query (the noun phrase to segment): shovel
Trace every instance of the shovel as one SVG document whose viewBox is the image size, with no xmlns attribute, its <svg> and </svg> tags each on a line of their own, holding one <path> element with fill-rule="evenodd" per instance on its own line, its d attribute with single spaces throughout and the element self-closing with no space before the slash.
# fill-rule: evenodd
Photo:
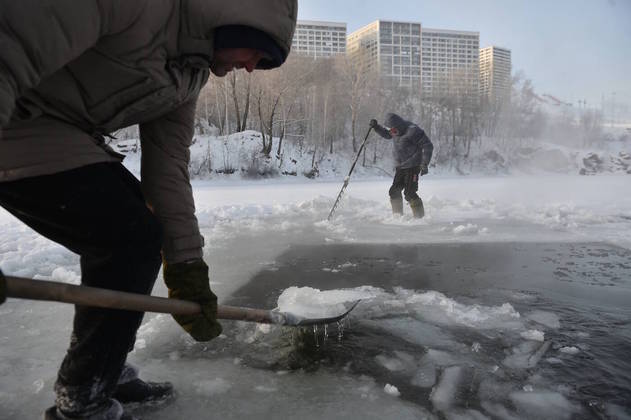
<svg viewBox="0 0 631 420">
<path fill-rule="evenodd" d="M 177 315 L 193 315 L 201 312 L 200 304 L 190 301 L 164 298 L 98 288 L 9 276 L 5 276 L 7 289 L 7 297 L 35 300 L 54 301 L 102 308 L 148 312 L 167 313 Z M 360 301 L 355 301 L 346 312 L 336 316 L 321 318 L 306 318 L 296 314 L 274 310 L 266 310 L 222 305 L 218 305 L 217 318 L 222 319 L 291 326 L 323 325 L 339 321 L 348 315 Z"/>
</svg>

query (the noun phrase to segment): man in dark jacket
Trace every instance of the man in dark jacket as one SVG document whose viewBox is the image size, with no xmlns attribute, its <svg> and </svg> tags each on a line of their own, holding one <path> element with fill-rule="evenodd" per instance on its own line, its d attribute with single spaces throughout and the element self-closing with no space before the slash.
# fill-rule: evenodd
<svg viewBox="0 0 631 420">
<path fill-rule="evenodd" d="M 428 167 L 433 153 L 433 144 L 423 130 L 414 124 L 393 113 L 387 113 L 385 121 L 386 128 L 378 124 L 377 120 L 372 119 L 369 124 L 381 137 L 393 140 L 393 156 L 396 166 L 395 176 L 389 193 L 393 214 L 403 214 L 403 202 L 401 192 L 404 191 L 404 197 L 409 203 L 415 218 L 422 218 L 424 214 L 424 208 L 421 198 L 417 195 L 419 177 L 428 173 Z"/>
<path fill-rule="evenodd" d="M 197 98 L 211 71 L 220 78 L 234 68 L 266 69 L 280 66 L 288 55 L 296 23 L 297 1 L 207 0 L 0 0 L 0 205 L 35 230 L 79 255 L 83 285 L 146 294 L 150 293 L 162 262 L 169 296 L 199 302 L 204 312 L 196 316 L 178 316 L 174 319 L 196 340 L 207 341 L 222 333 L 216 318 L 217 297 L 212 293 L 188 175 L 189 147 L 192 141 Z M 55 386 L 57 404 L 46 411 L 46 419 L 130 419 L 119 403 L 145 401 L 172 393 L 170 384 L 151 384 L 138 379 L 136 370 L 126 364 L 127 351 L 132 350 L 143 313 L 77 306 L 69 349 L 60 369 Z M 141 182 L 122 167 L 122 157 L 105 145 L 104 136 L 132 124 L 139 124 L 142 150 Z M 0 274 L 0 304 L 6 296 L 6 286 Z"/>
</svg>

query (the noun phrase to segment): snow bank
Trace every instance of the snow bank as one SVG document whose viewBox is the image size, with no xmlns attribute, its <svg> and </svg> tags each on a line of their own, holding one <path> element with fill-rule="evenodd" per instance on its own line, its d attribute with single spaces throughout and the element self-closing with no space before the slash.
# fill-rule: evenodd
<svg viewBox="0 0 631 420">
<path fill-rule="evenodd" d="M 273 139 L 274 146 L 268 158 L 260 153 L 262 148 L 261 133 L 251 130 L 223 136 L 196 135 L 191 150 L 191 159 L 189 168 L 192 178 L 203 179 L 290 177 L 316 177 L 324 179 L 338 179 L 343 181 L 356 154 L 350 151 L 338 151 L 332 154 L 318 155 L 316 172 L 312 169 L 313 151 L 305 148 L 289 139 L 284 140 L 280 155 L 277 154 L 278 138 Z M 554 173 L 590 175 L 608 173 L 631 174 L 631 145 L 628 141 L 592 148 L 573 148 L 552 143 L 543 142 L 527 146 L 508 145 L 494 139 L 486 138 L 480 143 L 481 147 L 474 146 L 470 152 L 470 158 L 466 160 L 458 159 L 454 167 L 453 162 L 449 162 L 443 167 L 439 166 L 430 168 L 431 174 L 446 174 L 450 173 L 487 175 L 531 173 Z M 356 179 L 367 176 L 376 177 L 391 177 L 394 172 L 390 153 L 384 153 L 376 164 L 371 162 L 365 166 L 357 165 L 352 176 Z M 133 139 L 112 142 L 112 146 L 127 156 L 125 164 L 135 173 L 139 174 L 140 156 L 139 140 Z"/>
</svg>

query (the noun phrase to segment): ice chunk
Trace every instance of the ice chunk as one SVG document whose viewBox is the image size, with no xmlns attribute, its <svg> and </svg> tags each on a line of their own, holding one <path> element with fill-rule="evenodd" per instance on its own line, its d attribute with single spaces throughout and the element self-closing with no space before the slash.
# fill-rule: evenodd
<svg viewBox="0 0 631 420">
<path fill-rule="evenodd" d="M 578 354 L 580 352 L 579 348 L 578 348 L 574 346 L 566 346 L 559 349 L 559 352 L 572 355 Z"/>
<path fill-rule="evenodd" d="M 526 369 L 535 367 L 548 349 L 550 348 L 551 342 L 547 341 L 539 345 L 539 342 L 530 340 L 520 344 L 512 349 L 512 354 L 508 356 L 504 359 L 503 364 L 508 367 L 518 369 Z"/>
<path fill-rule="evenodd" d="M 514 416 L 516 415 L 511 414 L 507 408 L 498 403 L 493 403 L 486 401 L 482 401 L 481 405 L 484 410 L 493 416 L 493 418 L 498 418 L 504 420 L 521 420 L 520 417 Z"/>
<path fill-rule="evenodd" d="M 379 355 L 375 357 L 375 358 L 380 365 L 384 367 L 390 371 L 399 371 L 404 370 L 405 366 L 403 362 L 400 359 L 388 357 L 384 355 Z"/>
<path fill-rule="evenodd" d="M 424 319 L 445 325 L 457 324 L 480 329 L 510 329 L 521 328 L 520 314 L 507 302 L 499 306 L 468 305 L 460 303 L 439 292 L 433 291 L 422 293 L 416 293 L 402 289 L 396 289 L 397 294 L 405 301 L 408 306 Z"/>
<path fill-rule="evenodd" d="M 411 371 L 415 369 L 416 363 L 414 357 L 404 352 L 399 351 L 395 351 L 394 354 L 397 357 L 389 357 L 385 355 L 379 355 L 375 357 L 378 363 L 387 369 L 391 371 Z"/>
<path fill-rule="evenodd" d="M 570 402 L 560 393 L 545 391 L 535 391 L 531 392 L 519 391 L 515 391 L 510 394 L 510 398 L 513 403 L 520 413 L 524 413 L 528 417 L 535 418 L 533 417 L 556 419 L 568 419 L 580 411 L 579 408 Z"/>
<path fill-rule="evenodd" d="M 389 395 L 391 395 L 395 397 L 397 397 L 401 395 L 397 387 L 393 385 L 389 384 L 386 384 L 384 387 L 384 392 Z"/>
<path fill-rule="evenodd" d="M 544 334 L 542 331 L 536 330 L 532 329 L 534 330 L 528 330 L 521 333 L 520 336 L 525 339 L 530 340 L 543 342 L 544 340 Z"/>
<path fill-rule="evenodd" d="M 430 396 L 430 399 L 437 410 L 444 411 L 450 408 L 454 403 L 463 372 L 462 366 L 453 366 L 445 369 L 440 377 L 439 383 L 433 390 Z"/>
<path fill-rule="evenodd" d="M 376 296 L 381 289 L 374 288 L 366 286 L 350 290 L 337 290 L 323 291 L 308 287 L 292 287 L 285 289 L 278 299 L 278 309 L 282 312 L 289 312 L 296 315 L 311 318 L 318 318 L 338 315 L 346 311 L 345 303 L 360 300 L 370 299 Z"/>
<path fill-rule="evenodd" d="M 537 310 L 526 315 L 526 318 L 552 329 L 556 329 L 560 328 L 560 324 L 559 317 L 555 314 L 550 312 Z"/>
<path fill-rule="evenodd" d="M 469 223 L 465 225 L 459 225 L 453 229 L 453 233 L 457 235 L 472 235 L 483 234 L 488 232 L 488 228 L 481 228 L 474 224 Z"/>
<path fill-rule="evenodd" d="M 426 346 L 449 348 L 456 350 L 465 350 L 468 348 L 455 340 L 446 330 L 430 324 L 410 318 L 400 318 L 398 319 L 381 319 L 377 321 L 367 320 L 362 321 L 362 324 L 379 328 L 384 330 L 405 340 L 419 345 Z"/>
<path fill-rule="evenodd" d="M 339 270 L 340 269 L 343 269 L 352 267 L 356 267 L 358 265 L 349 261 L 346 261 L 348 262 L 338 265 Z"/>
</svg>

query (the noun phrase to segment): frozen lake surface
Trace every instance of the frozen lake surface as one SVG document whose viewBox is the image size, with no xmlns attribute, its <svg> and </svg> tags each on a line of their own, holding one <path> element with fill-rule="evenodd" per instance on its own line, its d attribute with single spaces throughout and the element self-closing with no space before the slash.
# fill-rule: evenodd
<svg viewBox="0 0 631 420">
<path fill-rule="evenodd" d="M 420 221 L 390 215 L 387 198 L 388 180 L 351 181 L 346 198 L 331 222 L 325 221 L 341 183 L 298 182 L 201 182 L 195 184 L 199 220 L 206 239 L 205 259 L 211 264 L 213 287 L 223 303 L 273 308 L 284 289 L 305 287 L 365 296 L 338 339 L 338 327 L 303 331 L 226 321 L 224 336 L 209 343 L 193 343 L 167 315 L 147 315 L 130 360 L 141 367 L 141 375 L 148 380 L 169 380 L 175 383 L 179 397 L 166 407 L 136 411 L 145 418 L 297 419 L 540 418 L 630 418 L 631 288 L 631 197 L 628 177 L 560 177 L 424 179 L 420 186 L 428 217 Z M 0 307 L 0 419 L 36 419 L 53 400 L 52 386 L 68 340 L 73 309 L 67 305 L 10 300 Z M 75 283 L 79 281 L 78 257 L 27 229 L 5 213 L 0 213 L 0 267 L 10 274 Z M 153 294 L 165 296 L 165 287 L 159 280 Z"/>
</svg>

